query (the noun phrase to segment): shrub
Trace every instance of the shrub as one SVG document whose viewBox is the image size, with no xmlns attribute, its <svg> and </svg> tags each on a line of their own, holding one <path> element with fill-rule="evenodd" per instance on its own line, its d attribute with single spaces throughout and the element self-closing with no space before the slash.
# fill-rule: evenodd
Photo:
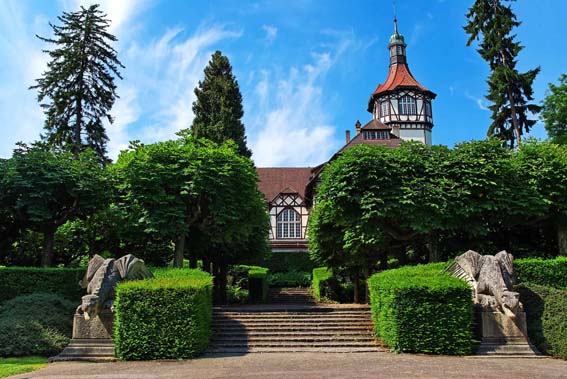
<svg viewBox="0 0 567 379">
<path fill-rule="evenodd" d="M 334 285 L 333 286 L 331 282 L 333 278 L 333 274 L 332 270 L 325 267 L 318 268 L 314 268 L 312 278 L 312 286 L 313 294 L 316 300 L 320 301 L 324 298 L 328 299 L 332 298 L 333 289 Z"/>
<path fill-rule="evenodd" d="M 514 261 L 515 273 L 515 279 L 517 283 L 530 283 L 562 289 L 567 289 L 567 257 L 558 257 L 554 259 L 529 258 L 519 259 Z"/>
<path fill-rule="evenodd" d="M 249 297 L 251 301 L 260 301 L 264 302 L 267 301 L 268 293 L 268 275 L 269 271 L 267 268 L 259 267 L 253 267 L 248 271 L 249 293 Z"/>
<path fill-rule="evenodd" d="M 389 270 L 373 275 L 369 280 L 371 306 L 375 332 L 393 351 L 403 352 L 464 355 L 471 353 L 473 310 L 471 291 L 467 284 L 459 279 L 442 272 L 445 263 L 414 266 L 408 266 L 397 269 Z"/>
<path fill-rule="evenodd" d="M 57 294 L 79 303 L 81 298 L 84 294 L 84 290 L 78 284 L 84 275 L 86 270 L 83 268 L 46 268 L 24 267 L 5 267 L 0 269 L 0 305 L 5 301 L 20 296 L 38 292 Z"/>
<path fill-rule="evenodd" d="M 69 342 L 72 331 L 73 315 L 78 303 L 66 299 L 58 295 L 45 293 L 35 293 L 28 295 L 22 296 L 6 301 L 0 308 L 0 356 L 54 355 L 60 352 Z"/>
<path fill-rule="evenodd" d="M 238 286 L 230 285 L 228 286 L 227 287 L 227 301 L 232 304 L 234 303 L 243 304 L 247 303 L 249 299 L 249 291 Z"/>
<path fill-rule="evenodd" d="M 295 252 L 282 252 L 272 253 L 266 263 L 271 272 L 280 272 L 295 271 L 312 272 L 314 265 L 309 256 L 309 252 L 297 251 Z"/>
<path fill-rule="evenodd" d="M 154 271 L 155 278 L 138 281 L 123 282 L 118 285 L 115 303 L 115 344 L 117 356 L 121 359 L 128 360 L 163 359 L 178 359 L 195 357 L 204 351 L 208 345 L 211 333 L 212 311 L 212 276 L 202 271 L 189 269 L 158 269 Z"/>
<path fill-rule="evenodd" d="M 277 287 L 308 287 L 311 283 L 311 274 L 308 272 L 297 271 L 293 271 L 283 272 L 270 273 L 268 280 L 270 286 Z"/>
<path fill-rule="evenodd" d="M 526 314 L 528 333 L 531 342 L 541 351 L 567 360 L 567 291 L 539 285 L 526 283 L 516 286 L 516 290 L 520 293 L 520 299 L 523 304 Z"/>
</svg>

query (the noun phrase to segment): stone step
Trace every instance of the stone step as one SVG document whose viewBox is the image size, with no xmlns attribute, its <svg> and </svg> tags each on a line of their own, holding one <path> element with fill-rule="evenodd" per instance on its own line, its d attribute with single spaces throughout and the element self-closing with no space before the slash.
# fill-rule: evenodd
<svg viewBox="0 0 567 379">
<path fill-rule="evenodd" d="M 331 312 L 295 312 L 291 311 L 289 312 L 263 312 L 259 313 L 255 312 L 214 312 L 212 316 L 221 317 L 235 317 L 239 316 L 248 317 L 262 317 L 283 316 L 310 317 L 333 316 L 339 317 L 352 316 L 363 316 L 368 317 L 372 314 L 368 311 L 353 311 Z"/>
<path fill-rule="evenodd" d="M 256 336 L 276 337 L 293 336 L 301 335 L 302 336 L 333 336 L 337 335 L 348 336 L 371 335 L 371 330 L 367 329 L 343 330 L 318 330 L 286 331 L 246 330 L 247 331 L 239 330 L 230 330 L 222 329 L 214 332 L 215 336 Z"/>
<path fill-rule="evenodd" d="M 291 326 L 301 324 L 316 326 L 318 325 L 323 326 L 327 325 L 332 326 L 342 325 L 346 326 L 355 324 L 358 325 L 368 325 L 372 324 L 372 320 L 360 319 L 350 319 L 346 320 L 334 319 L 323 319 L 305 320 L 307 319 L 300 320 L 296 319 L 278 320 L 272 320 L 266 319 L 256 320 L 252 319 L 246 320 L 239 320 L 232 319 L 228 320 L 214 320 L 213 325 L 217 327 L 228 326 L 270 326 L 274 327 L 281 326 Z"/>
<path fill-rule="evenodd" d="M 226 341 L 228 342 L 218 342 L 211 345 L 211 349 L 225 348 L 230 347 L 234 348 L 237 347 L 260 347 L 283 348 L 317 347 L 322 348 L 330 347 L 333 348 L 346 348 L 375 347 L 379 346 L 373 341 L 364 341 L 360 342 L 354 341 L 316 341 L 312 342 L 308 341 L 299 342 L 275 341 L 262 341 L 244 342 L 236 341 L 232 342 Z"/>
<path fill-rule="evenodd" d="M 274 326 L 257 327 L 227 326 L 221 328 L 217 328 L 216 330 L 225 332 L 260 333 L 264 332 L 268 333 L 303 332 L 337 332 L 341 331 L 348 332 L 365 331 L 365 332 L 373 330 L 373 324 L 368 324 L 366 325 L 347 325 L 345 326 L 341 325 L 329 326 L 325 325 L 317 327 L 298 325 L 274 328 Z"/>
<path fill-rule="evenodd" d="M 282 343 L 290 343 L 307 344 L 324 342 L 343 343 L 374 342 L 374 338 L 368 335 L 350 336 L 335 336 L 331 335 L 329 336 L 286 336 L 275 338 L 272 336 L 236 336 L 218 337 L 214 336 L 211 340 L 211 343 L 216 345 L 221 344 L 232 343 L 242 345 L 247 345 L 259 343 L 273 343 L 277 344 Z"/>
<path fill-rule="evenodd" d="M 337 347 L 299 347 L 294 347 L 220 347 L 208 349 L 207 353 L 212 354 L 228 354 L 251 353 L 293 353 L 306 352 L 329 353 L 353 353 L 376 352 L 383 352 L 388 350 L 378 346 L 345 347 L 347 348 Z"/>
<path fill-rule="evenodd" d="M 539 355 L 541 354 L 534 346 L 525 343 L 521 344 L 518 343 L 514 344 L 494 344 L 482 343 L 479 348 L 476 354 L 479 355 L 489 355 L 508 356 L 512 356 Z"/>
<path fill-rule="evenodd" d="M 365 311 L 369 312 L 371 308 L 367 305 L 335 305 L 331 306 L 327 305 L 290 305 L 268 304 L 259 304 L 255 305 L 245 305 L 219 306 L 213 307 L 213 313 L 244 313 L 248 314 L 267 313 L 335 313 L 352 311 L 357 312 Z"/>
</svg>

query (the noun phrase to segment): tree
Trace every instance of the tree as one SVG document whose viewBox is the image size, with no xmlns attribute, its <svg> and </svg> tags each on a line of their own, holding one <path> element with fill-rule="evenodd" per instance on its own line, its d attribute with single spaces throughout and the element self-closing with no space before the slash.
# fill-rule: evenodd
<svg viewBox="0 0 567 379">
<path fill-rule="evenodd" d="M 105 170 L 101 165 L 97 155 L 90 149 L 83 152 L 77 157 L 68 152 L 54 151 L 40 145 L 29 147 L 23 144 L 15 150 L 12 158 L 8 160 L 5 172 L 1 180 L 1 186 L 5 193 L 5 197 L 12 201 L 10 205 L 15 219 L 19 222 L 21 226 L 43 234 L 43 241 L 41 265 L 45 267 L 52 265 L 55 233 L 60 226 L 71 220 L 85 217 L 105 207 L 109 190 Z"/>
<path fill-rule="evenodd" d="M 467 47 L 475 40 L 481 40 L 478 51 L 482 58 L 489 63 L 491 74 L 488 80 L 489 91 L 486 97 L 491 103 L 492 121 L 487 133 L 489 137 L 497 137 L 512 149 L 516 143 L 520 146 L 522 133 L 527 132 L 538 120 L 529 118 L 529 113 L 536 114 L 540 111 L 540 106 L 529 102 L 533 100 L 533 82 L 540 70 L 539 67 L 520 74 L 516 68 L 517 56 L 523 47 L 515 40 L 516 36 L 511 34 L 514 28 L 520 25 L 510 6 L 504 6 L 500 0 L 477 0 L 466 15 L 468 22 L 464 28 L 469 36 Z"/>
<path fill-rule="evenodd" d="M 105 14 L 98 9 L 98 5 L 92 5 L 87 8 L 81 7 L 80 11 L 69 13 L 65 12 L 58 18 L 62 25 L 58 26 L 50 23 L 54 33 L 54 38 L 37 37 L 43 41 L 55 45 L 54 50 L 44 50 L 51 58 L 47 70 L 31 89 L 38 89 L 38 99 L 46 115 L 44 140 L 51 145 L 71 151 L 76 157 L 87 148 L 92 148 L 98 155 L 102 161 L 108 161 L 106 154 L 106 144 L 108 139 L 103 123 L 103 118 L 112 124 L 113 118 L 109 113 L 117 97 L 114 76 L 123 79 L 118 68 L 125 68 L 118 59 L 116 52 L 110 43 L 117 41 L 116 37 L 107 32 L 110 23 Z"/>
<path fill-rule="evenodd" d="M 567 144 L 567 74 L 562 74 L 557 85 L 549 82 L 549 89 L 543 102 L 541 117 L 549 136 L 553 142 L 564 145 Z"/>
<path fill-rule="evenodd" d="M 245 129 L 241 120 L 243 116 L 242 96 L 240 92 L 238 83 L 232 72 L 232 68 L 228 59 L 220 51 L 216 51 L 208 65 L 204 70 L 205 76 L 204 80 L 199 82 L 198 86 L 195 90 L 196 100 L 193 104 L 194 119 L 191 128 L 193 135 L 198 138 L 206 138 L 221 145 L 225 140 L 232 139 L 238 147 L 238 153 L 246 157 L 251 157 L 251 152 L 246 145 Z"/>
</svg>

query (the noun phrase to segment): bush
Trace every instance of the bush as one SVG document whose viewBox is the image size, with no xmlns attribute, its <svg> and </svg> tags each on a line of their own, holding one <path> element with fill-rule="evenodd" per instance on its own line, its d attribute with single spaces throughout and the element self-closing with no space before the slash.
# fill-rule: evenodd
<svg viewBox="0 0 567 379">
<path fill-rule="evenodd" d="M 268 275 L 269 271 L 267 268 L 259 267 L 253 267 L 248 271 L 249 293 L 249 297 L 251 301 L 259 301 L 263 302 L 267 301 L 268 293 Z"/>
<path fill-rule="evenodd" d="M 514 260 L 515 276 L 516 283 L 530 283 L 562 289 L 567 289 L 567 257 L 558 257 L 554 259 L 529 258 Z"/>
<path fill-rule="evenodd" d="M 119 358 L 124 360 L 175 359 L 192 358 L 202 353 L 208 345 L 211 333 L 212 311 L 212 276 L 202 271 L 189 269 L 158 269 L 154 271 L 155 278 L 120 283 L 117 287 L 115 305 L 115 328 L 114 333 L 116 353 Z"/>
<path fill-rule="evenodd" d="M 227 287 L 227 299 L 228 303 L 232 304 L 236 303 L 240 304 L 244 304 L 248 302 L 249 300 L 249 291 L 238 286 L 230 285 L 228 286 Z"/>
<path fill-rule="evenodd" d="M 293 271 L 312 272 L 314 265 L 309 256 L 309 252 L 297 251 L 295 252 L 282 252 L 272 253 L 266 263 L 271 272 L 282 272 Z"/>
<path fill-rule="evenodd" d="M 333 274 L 332 270 L 325 267 L 321 267 L 319 268 L 314 268 L 312 278 L 312 286 L 313 294 L 316 300 L 320 301 L 325 298 L 329 299 L 334 297 L 333 295 L 334 291 L 333 288 L 335 287 L 331 282 L 333 278 Z"/>
<path fill-rule="evenodd" d="M 42 292 L 56 294 L 75 301 L 79 304 L 81 297 L 86 293 L 78 284 L 84 275 L 86 269 L 82 268 L 46 268 L 24 267 L 5 267 L 0 269 L 0 305 L 7 300 L 20 296 L 30 294 L 36 292 Z"/>
<path fill-rule="evenodd" d="M 516 286 L 516 290 L 520 293 L 520 299 L 523 304 L 526 314 L 528 334 L 531 342 L 541 351 L 567 360 L 567 291 L 539 285 L 526 283 Z"/>
<path fill-rule="evenodd" d="M 69 342 L 72 332 L 73 315 L 78 303 L 66 299 L 58 295 L 45 293 L 36 293 L 22 296 L 6 301 L 0 308 L 0 356 L 54 355 L 60 352 Z"/>
<path fill-rule="evenodd" d="M 464 355 L 471 352 L 472 336 L 473 308 L 471 290 L 465 282 L 442 272 L 445 263 L 414 266 L 408 266 L 397 269 L 389 270 L 373 275 L 369 280 L 371 306 L 375 332 L 393 351 L 403 352 Z"/>
<path fill-rule="evenodd" d="M 311 274 L 308 272 L 297 271 L 293 271 L 283 272 L 270 273 L 268 280 L 270 286 L 275 287 L 306 287 L 310 286 L 311 282 Z"/>
</svg>

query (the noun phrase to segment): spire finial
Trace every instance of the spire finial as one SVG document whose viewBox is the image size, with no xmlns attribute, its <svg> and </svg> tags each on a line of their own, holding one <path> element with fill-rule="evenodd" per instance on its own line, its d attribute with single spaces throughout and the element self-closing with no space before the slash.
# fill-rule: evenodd
<svg viewBox="0 0 567 379">
<path fill-rule="evenodd" d="M 396 4 L 396 0 L 392 0 L 393 9 L 394 21 L 394 33 L 397 34 L 398 34 L 397 25 L 397 19 Z"/>
</svg>

